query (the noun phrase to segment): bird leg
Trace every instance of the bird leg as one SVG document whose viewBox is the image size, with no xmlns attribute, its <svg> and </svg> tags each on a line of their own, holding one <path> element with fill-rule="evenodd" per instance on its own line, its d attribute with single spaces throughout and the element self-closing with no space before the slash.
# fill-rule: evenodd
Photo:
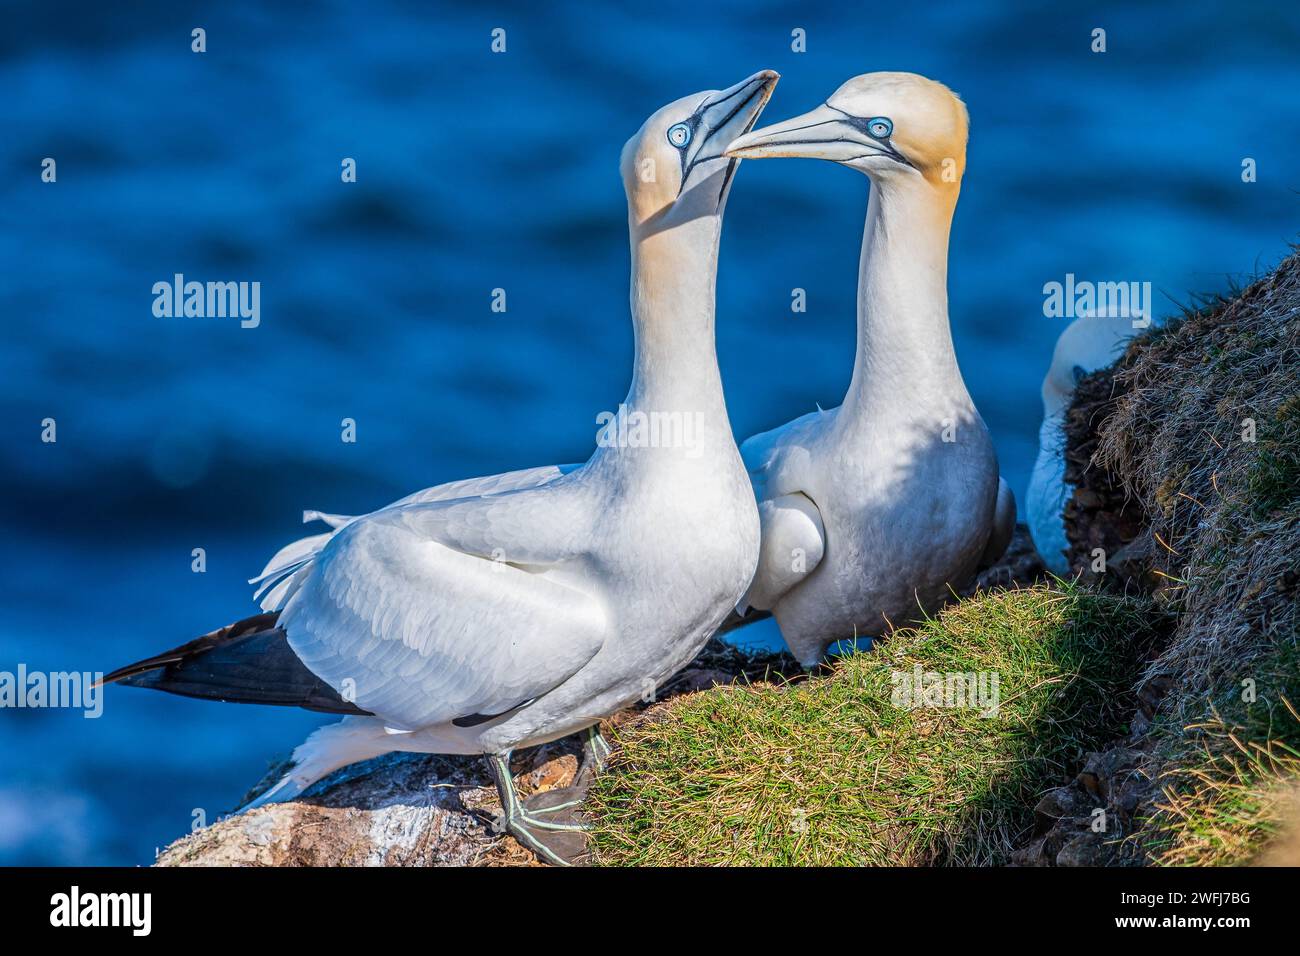
<svg viewBox="0 0 1300 956">
<path fill-rule="evenodd" d="M 611 747 L 601 734 L 599 724 L 595 724 L 583 731 L 584 741 L 578 768 L 570 786 L 536 795 L 525 802 L 527 811 L 538 813 L 550 812 L 571 808 L 581 803 L 595 775 L 605 771 L 611 752 Z"/>
<path fill-rule="evenodd" d="M 501 820 L 493 825 L 495 830 L 508 832 L 522 845 L 533 851 L 543 861 L 559 866 L 567 866 L 583 860 L 586 855 L 585 824 L 540 819 L 541 814 L 557 812 L 577 805 L 581 799 L 580 793 L 574 800 L 566 791 L 549 791 L 531 798 L 530 803 L 539 802 L 539 798 L 548 798 L 532 808 L 526 808 L 518 796 L 509 766 L 510 752 L 502 754 L 487 754 L 485 758 L 500 797 L 503 813 Z"/>
<path fill-rule="evenodd" d="M 611 747 L 601 734 L 599 723 L 586 729 L 580 773 L 589 767 L 597 773 L 603 772 L 606 768 L 611 752 Z"/>
</svg>

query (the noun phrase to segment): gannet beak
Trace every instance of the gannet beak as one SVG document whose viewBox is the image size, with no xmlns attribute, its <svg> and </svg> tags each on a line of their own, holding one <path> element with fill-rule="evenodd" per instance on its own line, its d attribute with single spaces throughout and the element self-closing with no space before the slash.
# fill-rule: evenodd
<svg viewBox="0 0 1300 956">
<path fill-rule="evenodd" d="M 708 161 L 724 159 L 724 150 L 733 140 L 751 129 L 769 100 L 780 76 L 773 70 L 762 70 L 727 89 L 711 95 L 698 107 L 699 132 L 693 152 L 684 158 L 683 192 L 692 169 Z M 729 182 L 738 160 L 731 158 L 723 184 Z"/>
<path fill-rule="evenodd" d="M 730 143 L 725 152 L 727 156 L 739 158 L 774 158 L 803 157 L 845 162 L 874 155 L 882 155 L 906 165 L 912 165 L 888 140 L 874 137 L 866 130 L 865 121 L 828 105 L 823 105 L 807 113 L 742 135 Z"/>
</svg>

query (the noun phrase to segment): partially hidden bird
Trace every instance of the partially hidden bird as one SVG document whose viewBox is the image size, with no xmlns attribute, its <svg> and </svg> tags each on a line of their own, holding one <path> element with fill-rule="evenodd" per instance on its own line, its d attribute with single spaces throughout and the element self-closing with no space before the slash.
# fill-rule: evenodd
<svg viewBox="0 0 1300 956">
<path fill-rule="evenodd" d="M 580 466 L 547 466 L 439 485 L 366 515 L 349 517 L 306 512 L 332 529 L 285 546 L 255 580 L 264 612 L 112 673 L 103 680 L 202 698 L 294 706 L 346 715 L 296 748 L 287 775 L 249 806 L 294 797 L 338 767 L 393 751 L 485 755 L 504 810 L 501 826 L 545 861 L 562 865 L 581 855 L 583 821 L 571 811 L 579 795 L 553 790 L 521 801 L 509 767 L 511 751 L 587 730 L 587 757 L 599 761 L 607 752 L 597 730 L 599 720 L 641 699 L 694 658 L 752 580 L 761 541 L 756 502 L 730 426 L 715 348 L 715 286 L 723 213 L 738 160 L 724 156 L 724 147 L 755 124 L 779 77 L 763 70 L 730 88 L 686 96 L 656 111 L 622 149 L 620 167 L 627 197 L 632 267 L 630 302 L 635 339 L 632 379 L 618 420 L 689 422 L 691 427 L 631 430 L 607 420 L 591 458 Z"/>
<path fill-rule="evenodd" d="M 1072 570 L 1066 553 L 1069 547 L 1064 518 L 1065 505 L 1074 493 L 1074 487 L 1066 481 L 1065 436 L 1066 414 L 1078 384 L 1084 377 L 1112 363 L 1124 350 L 1129 340 L 1144 323 L 1135 324 L 1131 318 L 1110 316 L 1082 316 L 1073 320 L 1059 336 L 1041 388 L 1043 415 L 1039 436 L 1039 447 L 1026 498 L 1027 523 L 1037 551 L 1045 567 L 1059 577 L 1065 577 Z"/>
<path fill-rule="evenodd" d="M 867 174 L 870 184 L 858 282 L 856 356 L 850 385 L 840 407 L 815 411 L 745 441 L 741 448 L 760 506 L 762 541 L 759 569 L 738 611 L 771 610 L 789 647 L 801 664 L 813 666 L 837 640 L 877 635 L 934 609 L 1004 551 L 1015 526 L 1015 499 L 1000 475 L 992 441 L 964 383 L 954 351 L 948 313 L 947 270 L 950 230 L 965 167 L 969 115 L 963 102 L 944 85 L 915 74 L 884 72 L 861 75 L 844 83 L 825 103 L 803 115 L 739 136 L 726 155 L 745 158 L 806 157 L 830 160 Z"/>
</svg>

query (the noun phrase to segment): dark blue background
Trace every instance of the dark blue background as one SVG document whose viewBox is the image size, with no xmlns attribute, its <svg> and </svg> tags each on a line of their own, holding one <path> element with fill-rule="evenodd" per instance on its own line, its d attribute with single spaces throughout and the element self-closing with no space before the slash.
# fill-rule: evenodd
<svg viewBox="0 0 1300 956">
<path fill-rule="evenodd" d="M 295 535 L 303 507 L 355 514 L 442 480 L 588 456 L 599 411 L 617 407 L 630 373 L 625 206 L 617 168 L 620 145 L 665 102 L 773 67 L 784 75 L 766 116 L 771 122 L 814 107 L 850 75 L 881 69 L 915 70 L 946 82 L 966 98 L 973 120 L 969 165 L 951 244 L 951 314 L 962 371 L 996 441 L 1004 470 L 1023 499 L 1040 416 L 1038 386 L 1061 321 L 1042 317 L 1042 284 L 1073 272 L 1082 279 L 1152 281 L 1165 311 L 1192 292 L 1220 290 L 1277 260 L 1296 233 L 1300 87 L 1300 8 L 1290 3 L 1023 7 L 987 2 L 940 4 L 630 3 L 620 12 L 556 0 L 524 6 L 409 3 L 20 4 L 5 7 L 0 25 L 0 252 L 5 345 L 0 354 L 0 501 L 4 501 L 0 668 L 107 670 L 253 611 L 246 579 Z M 100 721 L 60 711 L 0 710 L 0 862 L 148 863 L 154 849 L 189 828 L 194 807 L 214 817 L 323 718 L 280 709 L 231 707 L 123 690 L 108 694 Z M 856 268 L 868 182 L 850 170 L 814 162 L 746 162 L 729 204 L 720 268 L 718 343 L 734 428 L 743 436 L 841 398 L 852 365 Z M 261 281 L 262 327 L 245 331 L 233 320 L 155 319 L 150 286 L 178 271 L 194 279 Z M 791 288 L 808 289 L 808 314 L 790 314 Z M 358 159 L 359 183 L 339 182 L 343 156 Z M 43 157 L 58 159 L 58 184 L 39 182 Z M 208 29 L 208 53 L 189 51 L 193 26 Z M 58 419 L 58 444 L 39 442 L 44 417 Z M 190 573 L 191 548 L 207 549 L 208 573 Z M 1090 53 L 1090 31 L 1107 28 L 1109 52 Z M 507 28 L 508 53 L 492 55 L 489 32 Z M 358 443 L 339 442 L 342 418 L 358 420 Z M 509 312 L 489 311 L 492 288 L 508 290 Z M 1255 157 L 1260 181 L 1242 184 L 1240 162 Z M 790 52 L 793 28 L 807 29 L 807 53 Z"/>
</svg>

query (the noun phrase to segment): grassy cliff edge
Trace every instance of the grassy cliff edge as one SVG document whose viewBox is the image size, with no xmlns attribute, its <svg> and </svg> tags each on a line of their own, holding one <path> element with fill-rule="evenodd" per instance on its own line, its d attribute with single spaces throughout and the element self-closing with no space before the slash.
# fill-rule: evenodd
<svg viewBox="0 0 1300 956">
<path fill-rule="evenodd" d="M 1079 488 L 1066 512 L 1079 580 L 976 593 L 921 626 L 896 632 L 874 652 L 840 659 L 833 670 L 798 684 L 735 686 L 682 696 L 618 728 L 616 761 L 589 797 L 596 862 L 607 864 L 1029 864 L 1228 865 L 1252 862 L 1300 864 L 1300 274 L 1300 254 L 1230 297 L 1210 301 L 1139 337 L 1115 365 L 1084 382 L 1070 415 L 1067 476 Z M 899 700 L 898 687 L 927 675 L 998 675 L 998 708 Z M 1108 552 L 1105 571 L 1092 571 L 1097 546 Z"/>
<path fill-rule="evenodd" d="M 896 632 L 878 651 L 842 658 L 832 672 L 794 685 L 733 686 L 678 698 L 618 730 L 616 765 L 596 782 L 587 802 L 598 827 L 592 837 L 600 863 L 647 865 L 718 864 L 1003 864 L 1032 827 L 1038 793 L 1069 778 L 1082 755 L 1121 732 L 1132 706 L 1131 688 L 1143 647 L 1156 637 L 1149 602 L 1064 588 L 1038 587 L 978 594 L 919 627 Z M 968 674 L 965 699 L 953 698 L 937 683 Z M 928 682 L 934 696 L 914 693 Z"/>
</svg>

